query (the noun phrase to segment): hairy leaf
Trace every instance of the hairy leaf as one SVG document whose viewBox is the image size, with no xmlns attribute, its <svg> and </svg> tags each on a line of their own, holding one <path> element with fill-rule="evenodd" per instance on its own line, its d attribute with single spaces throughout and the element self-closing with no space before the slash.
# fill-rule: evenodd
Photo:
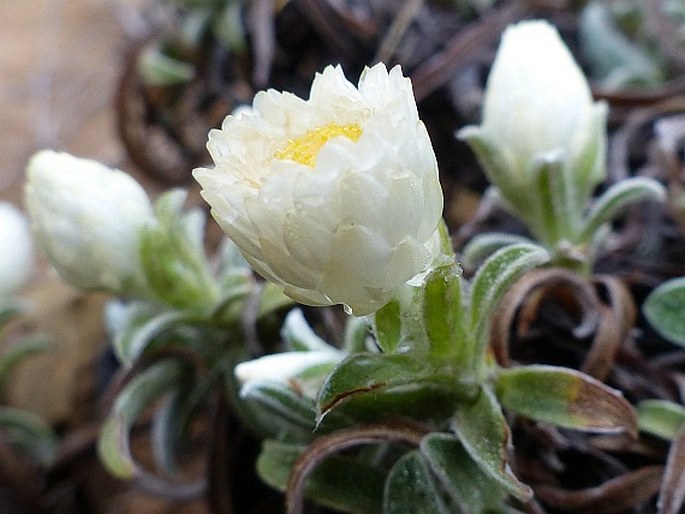
<svg viewBox="0 0 685 514">
<path fill-rule="evenodd" d="M 462 301 L 461 269 L 454 263 L 449 265 L 438 267 L 427 278 L 424 286 L 423 313 L 425 329 L 430 343 L 430 353 L 438 359 L 449 360 L 465 349 L 463 347 L 465 341 L 464 324 L 464 309 Z"/>
<path fill-rule="evenodd" d="M 465 385 L 459 383 L 453 373 L 435 368 L 429 363 L 407 354 L 383 354 L 361 353 L 348 357 L 336 367 L 326 379 L 322 387 L 317 401 L 319 422 L 332 410 L 348 402 L 352 404 L 345 410 L 345 414 L 365 418 L 368 413 L 376 417 L 382 414 L 401 413 L 407 415 L 420 413 L 429 416 L 448 412 L 452 405 L 460 395 L 466 395 Z"/>
<path fill-rule="evenodd" d="M 641 201 L 663 201 L 665 197 L 665 188 L 653 179 L 641 177 L 622 180 L 614 184 L 602 194 L 588 214 L 584 222 L 584 227 L 580 237 L 580 241 L 590 240 L 603 223 L 610 221 L 631 205 Z"/>
<path fill-rule="evenodd" d="M 483 349 L 487 342 L 487 335 L 491 320 L 492 314 L 501 298 L 512 284 L 523 274 L 533 268 L 549 261 L 549 254 L 541 247 L 535 245 L 522 243 L 508 246 L 497 251 L 481 266 L 472 281 L 471 290 L 471 297 L 470 326 L 479 347 Z"/>
<path fill-rule="evenodd" d="M 679 404 L 664 400 L 646 400 L 638 403 L 637 410 L 639 429 L 642 431 L 671 441 L 685 423 L 685 407 Z"/>
<path fill-rule="evenodd" d="M 669 280 L 658 287 L 648 296 L 643 305 L 643 311 L 648 321 L 660 335 L 672 342 L 681 346 L 685 346 L 685 276 L 677 279 Z"/>
<path fill-rule="evenodd" d="M 388 353 L 394 352 L 397 348 L 401 340 L 402 332 L 402 321 L 399 302 L 396 300 L 392 300 L 379 310 L 375 312 L 373 316 L 376 340 L 383 352 Z"/>
<path fill-rule="evenodd" d="M 145 350 L 155 339 L 175 326 L 186 318 L 185 314 L 179 311 L 164 311 L 153 305 L 141 302 L 132 303 L 127 305 L 117 302 L 110 302 L 106 308 L 107 321 L 113 332 L 113 348 L 117 357 L 124 365 L 129 366 L 143 354 Z"/>
<path fill-rule="evenodd" d="M 420 512 L 439 514 L 448 514 L 452 511 L 448 506 L 438 484 L 431 473 L 425 458 L 417 451 L 412 451 L 407 453 L 395 463 L 389 474 L 386 482 L 383 503 L 383 514 L 408 514 Z"/>
<path fill-rule="evenodd" d="M 111 412 L 104 424 L 98 442 L 98 452 L 103 463 L 115 476 L 122 479 L 131 478 L 136 474 L 137 467 L 130 453 L 129 434 L 131 428 L 143 410 L 164 395 L 177 387 L 183 374 L 183 366 L 175 360 L 163 360 L 152 365 L 134 377 L 122 390 L 117 397 Z"/>
<path fill-rule="evenodd" d="M 348 457 L 333 456 L 318 466 L 309 476 L 305 485 L 305 496 L 322 505 L 345 512 L 353 512 L 361 514 L 378 514 L 381 510 L 381 504 L 385 479 L 385 472 L 376 467 Z M 285 492 L 292 467 L 305 446 L 282 443 L 266 439 L 256 463 L 257 472 L 264 482 L 278 490 Z"/>
<path fill-rule="evenodd" d="M 579 371 L 565 368 L 543 365 L 531 365 L 502 370 L 497 378 L 496 387 L 497 396 L 504 407 L 530 418 L 568 428 L 594 432 L 620 432 L 625 431 L 632 435 L 637 435 L 637 418 L 634 409 L 624 398 L 620 392 Z"/>
<path fill-rule="evenodd" d="M 301 309 L 297 308 L 291 310 L 286 316 L 281 332 L 281 336 L 286 344 L 288 349 L 296 351 L 331 351 L 333 348 L 315 333 L 307 322 Z"/>
<path fill-rule="evenodd" d="M 529 501 L 532 496 L 532 490 L 515 476 L 508 465 L 508 452 L 510 444 L 510 431 L 497 400 L 489 389 L 483 387 L 475 401 L 461 404 L 452 418 L 451 427 L 466 451 L 484 474 L 510 494 L 523 501 Z"/>
<path fill-rule="evenodd" d="M 444 489 L 451 497 L 454 502 L 464 513 L 477 512 L 489 512 L 501 510 L 505 496 L 503 488 L 478 466 L 455 436 L 445 433 L 430 433 L 422 440 L 420 448 L 432 471 L 440 481 Z"/>
<path fill-rule="evenodd" d="M 460 260 L 465 267 L 472 268 L 485 259 L 500 249 L 513 244 L 526 243 L 533 243 L 530 239 L 510 233 L 493 232 L 479 234 L 472 238 L 462 251 Z"/>
</svg>

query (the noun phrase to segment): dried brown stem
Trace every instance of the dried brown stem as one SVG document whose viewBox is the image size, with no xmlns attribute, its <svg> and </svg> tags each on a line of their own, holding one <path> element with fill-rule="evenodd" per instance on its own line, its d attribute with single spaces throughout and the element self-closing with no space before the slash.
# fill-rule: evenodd
<svg viewBox="0 0 685 514">
<path fill-rule="evenodd" d="M 533 486 L 537 497 L 547 504 L 560 511 L 571 512 L 591 512 L 595 514 L 600 514 L 621 512 L 641 504 L 655 495 L 659 488 L 663 472 L 663 466 L 645 466 L 605 482 L 599 486 L 578 490 L 568 490 L 549 485 Z"/>
<path fill-rule="evenodd" d="M 212 514 L 230 514 L 234 513 L 231 485 L 231 467 L 228 462 L 229 448 L 229 412 L 227 400 L 224 394 L 219 393 L 211 425 L 211 440 L 208 448 L 207 463 L 207 498 Z"/>
<path fill-rule="evenodd" d="M 274 0 L 255 0 L 252 2 L 248 3 L 248 13 L 247 22 L 250 26 L 252 37 L 252 48 L 254 59 L 252 74 L 253 85 L 258 89 L 262 89 L 266 88 L 269 82 L 270 73 L 275 53 Z"/>
<path fill-rule="evenodd" d="M 659 494 L 658 510 L 659 514 L 677 514 L 681 512 L 685 501 L 685 427 L 682 427 L 673 439 L 669 453 Z"/>
<path fill-rule="evenodd" d="M 592 331 L 597 324 L 598 301 L 591 285 L 580 276 L 568 270 L 560 268 L 551 268 L 531 271 L 515 283 L 505 295 L 493 319 L 490 343 L 492 350 L 499 364 L 506 367 L 512 365 L 509 352 L 510 331 L 520 308 L 518 335 L 525 333 L 532 322 L 537 316 L 537 311 L 544 296 L 550 292 L 559 295 L 564 291 L 571 293 L 571 297 L 580 313 L 580 322 L 575 331 L 581 335 Z"/>
<path fill-rule="evenodd" d="M 602 381 L 608 377 L 613 367 L 619 347 L 626 340 L 635 324 L 636 310 L 630 292 L 618 278 L 607 275 L 599 275 L 594 278 L 595 284 L 603 286 L 607 292 L 609 305 L 599 304 L 599 325 L 591 346 L 581 366 L 580 370 Z"/>
<path fill-rule="evenodd" d="M 424 0 L 405 0 L 404 4 L 398 12 L 380 44 L 373 62 L 381 62 L 388 63 L 394 54 L 404 34 L 418 14 L 424 4 Z"/>
<path fill-rule="evenodd" d="M 411 77 L 417 102 L 421 100 L 446 83 L 456 74 L 457 70 L 483 52 L 483 48 L 490 44 L 494 43 L 493 39 L 498 36 L 505 27 L 516 20 L 522 18 L 527 11 L 520 1 L 507 2 L 500 8 L 492 9 L 479 19 L 467 26 L 445 44 L 444 50 L 436 54 L 412 73 Z"/>
</svg>

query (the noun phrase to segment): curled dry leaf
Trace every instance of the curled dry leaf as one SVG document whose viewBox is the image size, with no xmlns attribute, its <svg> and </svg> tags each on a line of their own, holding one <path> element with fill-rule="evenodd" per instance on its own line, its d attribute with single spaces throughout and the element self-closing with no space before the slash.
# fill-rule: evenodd
<svg viewBox="0 0 685 514">
<path fill-rule="evenodd" d="M 545 503 L 560 511 L 567 512 L 591 512 L 595 514 L 599 514 L 620 512 L 640 505 L 647 501 L 657 493 L 663 472 L 663 466 L 646 466 L 612 479 L 598 486 L 579 490 L 569 490 L 554 486 L 545 485 L 534 487 L 536 496 Z"/>
<path fill-rule="evenodd" d="M 671 448 L 669 452 L 659 494 L 658 506 L 659 514 L 677 514 L 682 511 L 683 504 L 685 503 L 685 427 L 681 427 L 671 444 Z"/>
</svg>

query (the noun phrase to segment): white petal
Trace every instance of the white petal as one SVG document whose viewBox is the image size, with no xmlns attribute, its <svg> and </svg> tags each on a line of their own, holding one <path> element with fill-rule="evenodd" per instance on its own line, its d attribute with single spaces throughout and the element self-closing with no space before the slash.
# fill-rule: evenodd
<svg viewBox="0 0 685 514">
<path fill-rule="evenodd" d="M 389 72 L 382 63 L 364 71 L 357 88 L 346 79 L 340 67 L 328 67 L 314 79 L 309 100 L 305 101 L 288 94 L 269 91 L 256 95 L 252 112 L 227 119 L 220 134 L 211 133 L 209 146 L 216 168 L 194 171 L 216 220 L 261 275 L 284 287 L 286 294 L 306 304 L 345 304 L 358 314 L 377 310 L 393 296 L 393 290 L 422 271 L 430 260 L 427 248 L 442 215 L 442 196 L 435 157 L 425 128 L 419 120 L 410 82 L 397 66 Z M 343 136 L 330 137 L 318 150 L 313 168 L 289 159 L 276 159 L 277 150 L 330 124 L 360 126 L 362 135 L 355 141 Z"/>
<path fill-rule="evenodd" d="M 0 296 L 7 296 L 20 290 L 29 280 L 33 271 L 33 253 L 28 221 L 20 211 L 8 203 L 0 202 L 0 246 L 1 250 L 0 255 Z"/>
</svg>

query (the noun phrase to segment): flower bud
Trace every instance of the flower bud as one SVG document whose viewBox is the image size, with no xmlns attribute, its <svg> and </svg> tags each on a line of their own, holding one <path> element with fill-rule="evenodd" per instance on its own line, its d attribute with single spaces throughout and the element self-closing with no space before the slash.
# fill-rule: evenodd
<svg viewBox="0 0 685 514">
<path fill-rule="evenodd" d="M 589 128 L 594 122 L 595 105 L 586 79 L 554 27 L 543 21 L 527 21 L 510 27 L 504 32 L 498 52 L 488 79 L 484 104 L 482 128 L 500 147 L 506 148 L 516 162 L 519 169 L 523 169 L 539 154 L 561 151 L 572 159 L 592 134 Z"/>
<path fill-rule="evenodd" d="M 32 245 L 27 219 L 20 211 L 8 203 L 0 202 L 0 297 L 11 295 L 23 287 L 31 277 L 34 263 Z"/>
<path fill-rule="evenodd" d="M 344 304 L 357 315 L 373 312 L 388 302 L 396 288 L 425 269 L 432 259 L 432 240 L 441 218 L 443 202 L 435 156 L 425 127 L 419 119 L 410 82 L 397 66 L 389 72 L 382 63 L 364 71 L 356 87 L 346 79 L 340 67 L 328 67 L 314 78 L 309 100 L 271 90 L 257 94 L 251 108 L 226 118 L 221 129 L 210 132 L 208 148 L 216 167 L 193 172 L 216 220 L 259 274 L 283 287 L 287 295 L 300 302 L 312 305 Z"/>
<path fill-rule="evenodd" d="M 527 222 L 532 230 L 542 241 L 553 242 L 561 238 L 572 238 L 579 228 L 582 215 L 595 188 L 605 177 L 606 132 L 606 104 L 594 101 L 586 79 L 554 27 L 545 21 L 525 21 L 509 27 L 504 33 L 487 82 L 481 126 L 463 128 L 458 135 L 471 144 L 491 182 L 498 188 L 506 205 Z M 563 221 L 563 227 L 550 229 L 543 206 L 550 201 Z"/>
<path fill-rule="evenodd" d="M 68 154 L 42 150 L 31 158 L 27 169 L 26 202 L 36 240 L 62 277 L 73 285 L 86 289 L 104 290 L 119 294 L 143 294 L 147 289 L 140 262 L 139 250 L 141 229 L 153 218 L 153 211 L 148 196 L 140 185 L 126 173 L 111 168 L 92 160 L 78 158 Z"/>
<path fill-rule="evenodd" d="M 335 366 L 343 357 L 343 353 L 334 350 L 329 351 L 307 351 L 287 352 L 268 355 L 238 364 L 234 372 L 239 383 L 245 386 L 252 382 L 267 380 L 277 382 L 286 383 L 311 369 L 318 368 L 322 366 Z"/>
</svg>

